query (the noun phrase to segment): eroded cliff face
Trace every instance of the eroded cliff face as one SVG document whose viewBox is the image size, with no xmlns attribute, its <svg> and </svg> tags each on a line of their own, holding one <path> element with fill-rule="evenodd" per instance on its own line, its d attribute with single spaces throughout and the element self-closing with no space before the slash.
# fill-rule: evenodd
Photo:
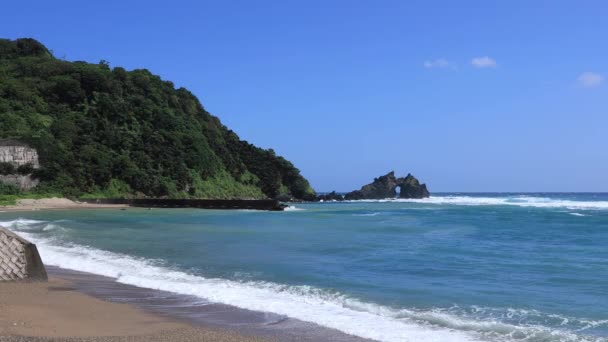
<svg viewBox="0 0 608 342">
<path fill-rule="evenodd" d="M 15 142 L 6 142 L 0 141 L 0 162 L 11 163 L 18 167 L 22 165 L 31 164 L 35 168 L 39 168 L 39 161 L 38 154 L 36 150 L 26 145 Z"/>
<path fill-rule="evenodd" d="M 397 178 L 392 170 L 387 174 L 377 178 L 371 183 L 364 186 L 359 190 L 353 191 L 345 195 L 345 200 L 380 199 L 393 198 L 397 197 L 397 187 L 400 187 L 399 198 L 423 198 L 430 197 L 430 194 L 425 184 L 421 184 L 413 175 L 409 174 L 405 177 Z"/>
<path fill-rule="evenodd" d="M 6 184 L 12 185 L 18 188 L 23 191 L 29 190 L 35 187 L 39 184 L 39 179 L 35 178 L 30 174 L 25 175 L 15 174 L 11 174 L 9 175 L 0 175 L 0 182 Z"/>
<path fill-rule="evenodd" d="M 38 154 L 36 150 L 18 141 L 10 140 L 0 140 L 0 163 L 5 163 L 12 164 L 17 170 L 20 166 L 29 165 L 34 169 L 36 169 L 40 167 Z M 38 185 L 39 181 L 30 174 L 23 174 L 17 172 L 9 174 L 0 174 L 0 182 L 14 186 L 22 190 L 29 190 Z"/>
</svg>

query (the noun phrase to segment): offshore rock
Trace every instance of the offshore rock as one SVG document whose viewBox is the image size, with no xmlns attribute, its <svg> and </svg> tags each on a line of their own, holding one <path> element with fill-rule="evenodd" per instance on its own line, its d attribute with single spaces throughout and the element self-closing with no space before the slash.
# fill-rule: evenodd
<svg viewBox="0 0 608 342">
<path fill-rule="evenodd" d="M 421 184 L 413 175 L 409 174 L 406 177 L 397 179 L 398 186 L 400 186 L 400 198 L 406 198 L 417 199 L 426 198 L 430 197 L 430 193 L 427 188 L 425 184 Z"/>
<path fill-rule="evenodd" d="M 335 191 L 332 191 L 332 192 L 324 194 L 318 196 L 317 200 L 322 201 L 343 201 L 344 199 L 344 195 L 340 194 Z"/>
<path fill-rule="evenodd" d="M 393 170 L 387 174 L 381 177 L 375 178 L 373 182 L 364 186 L 360 190 L 356 190 L 346 194 L 344 197 L 347 200 L 376 199 L 397 198 L 397 187 L 400 187 L 399 198 L 413 198 L 417 199 L 429 197 L 430 194 L 425 184 L 421 184 L 413 175 L 409 174 L 406 177 L 396 178 Z"/>
</svg>

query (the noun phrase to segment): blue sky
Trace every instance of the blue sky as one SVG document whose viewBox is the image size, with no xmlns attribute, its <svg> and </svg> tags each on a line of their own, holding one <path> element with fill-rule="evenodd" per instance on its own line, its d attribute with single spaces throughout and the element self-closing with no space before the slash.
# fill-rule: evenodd
<svg viewBox="0 0 608 342">
<path fill-rule="evenodd" d="M 56 57 L 94 62 L 105 59 L 113 66 L 148 69 L 196 93 L 203 105 L 243 138 L 261 147 L 271 148 L 295 163 L 318 191 L 349 191 L 392 169 L 399 174 L 413 173 L 429 185 L 431 191 L 608 191 L 608 20 L 608 3 L 604 1 L 162 1 L 21 1 L 6 2 L 0 12 L 0 36 L 8 38 L 34 37 L 52 49 Z"/>
</svg>

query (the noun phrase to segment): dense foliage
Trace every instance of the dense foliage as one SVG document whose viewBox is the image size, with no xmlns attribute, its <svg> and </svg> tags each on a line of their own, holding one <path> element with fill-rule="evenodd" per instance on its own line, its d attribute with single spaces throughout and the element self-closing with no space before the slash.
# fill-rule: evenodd
<svg viewBox="0 0 608 342">
<path fill-rule="evenodd" d="M 259 148 L 241 139 L 205 110 L 194 95 L 184 88 L 175 89 L 173 83 L 166 81 L 144 69 L 128 71 L 120 67 L 110 68 L 108 63 L 69 62 L 55 58 L 44 45 L 32 39 L 0 40 L 0 138 L 19 139 L 38 149 L 42 168 L 34 173 L 42 182 L 37 191 L 57 192 L 71 196 L 87 195 L 108 197 L 129 196 L 212 198 L 255 198 L 288 196 L 300 199 L 314 199 L 314 192 L 308 182 L 292 164 L 272 151 Z"/>
</svg>

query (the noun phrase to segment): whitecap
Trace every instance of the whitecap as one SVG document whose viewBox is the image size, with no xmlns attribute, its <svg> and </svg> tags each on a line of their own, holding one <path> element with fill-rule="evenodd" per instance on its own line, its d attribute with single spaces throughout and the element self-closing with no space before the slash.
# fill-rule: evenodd
<svg viewBox="0 0 608 342">
<path fill-rule="evenodd" d="M 367 217 L 372 216 L 377 216 L 381 214 L 380 212 L 374 212 L 372 213 L 357 214 L 353 214 L 353 216 Z"/>
<path fill-rule="evenodd" d="M 50 223 L 46 225 L 42 228 L 42 231 L 50 231 L 55 230 L 62 227 L 59 226 L 51 223 Z"/>
<path fill-rule="evenodd" d="M 475 334 L 421 324 L 411 319 L 397 317 L 398 312 L 390 308 L 370 303 L 365 303 L 340 293 L 327 291 L 309 286 L 292 286 L 260 281 L 237 281 L 199 276 L 172 269 L 156 261 L 76 245 L 64 246 L 54 245 L 50 239 L 36 237 L 34 234 L 23 233 L 24 237 L 36 243 L 46 264 L 79 271 L 97 274 L 114 278 L 119 282 L 136 286 L 195 296 L 209 300 L 255 311 L 271 312 L 333 328 L 349 334 L 380 341 L 392 342 L 405 341 L 482 341 Z M 374 310 L 360 310 L 364 306 L 368 306 Z"/>
<path fill-rule="evenodd" d="M 0 225 L 1 227 L 17 229 L 30 229 L 34 228 L 33 225 L 44 223 L 47 221 L 34 220 L 21 218 L 17 218 L 17 219 L 9 221 L 0 221 Z"/>
<path fill-rule="evenodd" d="M 76 244 L 57 244 L 58 240 L 42 237 L 31 230 L 24 229 L 19 233 L 37 245 L 45 264 L 114 278 L 119 282 L 136 286 L 194 296 L 214 302 L 222 303 L 250 310 L 275 313 L 314 323 L 364 338 L 386 342 L 407 341 L 511 341 L 515 340 L 534 341 L 606 341 L 595 337 L 580 335 L 573 330 L 552 328 L 538 324 L 525 324 L 521 325 L 504 322 L 501 318 L 486 313 L 495 309 L 477 307 L 473 310 L 476 315 L 469 315 L 458 310 L 442 309 L 427 309 L 423 310 L 388 307 L 354 298 L 339 292 L 326 290 L 306 285 L 294 286 L 262 281 L 238 281 L 215 278 L 208 278 L 171 268 L 161 260 L 152 260 L 111 252 Z M 542 315 L 535 310 L 513 310 L 500 313 L 509 318 L 517 316 Z M 580 331 L 605 324 L 605 321 L 579 320 Z M 10 221 L 13 225 L 25 225 L 26 219 Z M 46 221 L 29 220 L 31 226 L 39 226 Z M 563 317 L 562 322 L 574 319 Z"/>
<path fill-rule="evenodd" d="M 306 209 L 293 206 L 289 206 L 285 208 L 284 207 L 284 211 L 305 211 Z"/>
<path fill-rule="evenodd" d="M 487 197 L 465 196 L 430 196 L 432 197 L 421 199 L 397 199 L 366 200 L 348 201 L 349 202 L 373 202 L 382 203 L 389 202 L 412 203 L 443 205 L 480 206 L 514 206 L 525 207 L 548 208 L 565 208 L 573 210 L 608 210 L 608 201 L 581 201 L 561 199 L 555 199 L 543 197 L 524 196 L 506 197 Z"/>
</svg>

